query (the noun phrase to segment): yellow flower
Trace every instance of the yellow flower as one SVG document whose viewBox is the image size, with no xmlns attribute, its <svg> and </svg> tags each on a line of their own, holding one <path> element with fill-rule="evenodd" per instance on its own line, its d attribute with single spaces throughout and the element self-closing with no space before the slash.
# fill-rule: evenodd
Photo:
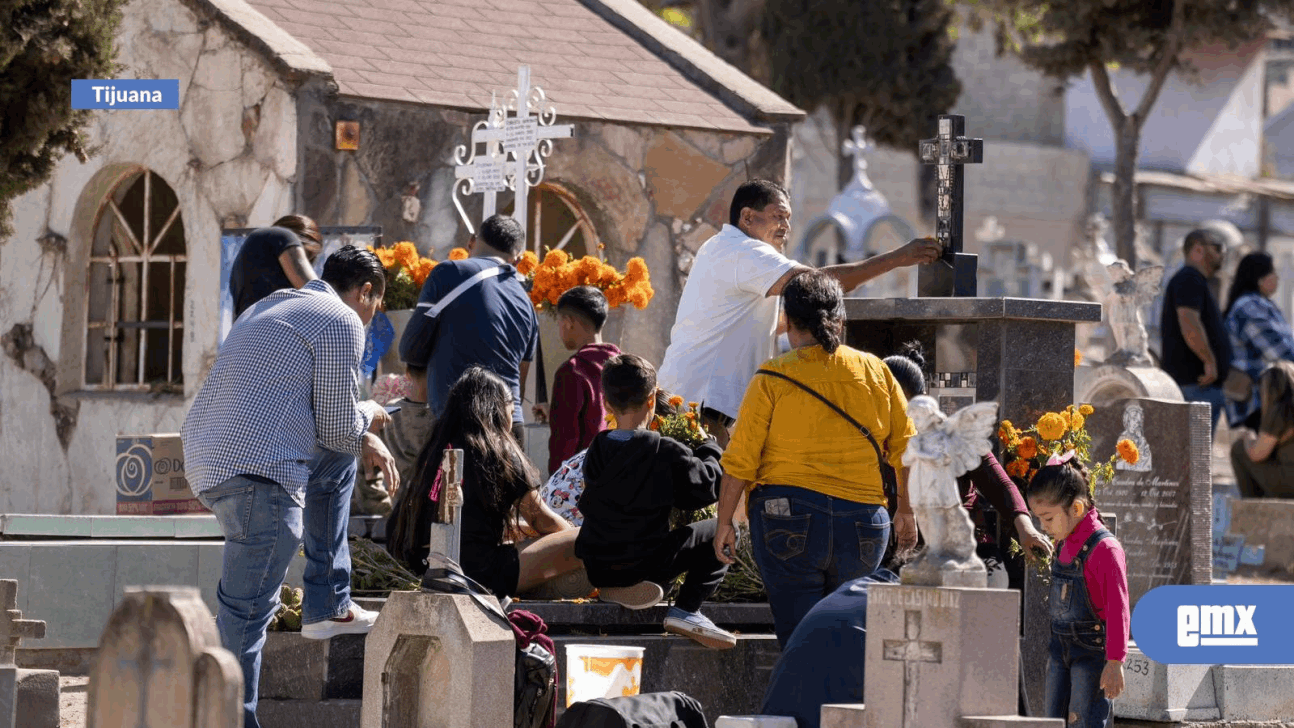
<svg viewBox="0 0 1294 728">
<path fill-rule="evenodd" d="M 1135 443 L 1127 439 L 1118 440 L 1117 446 L 1117 450 L 1120 457 L 1129 464 L 1134 464 L 1138 462 L 1139 458 L 1139 451 Z"/>
<path fill-rule="evenodd" d="M 1085 424 L 1085 417 L 1079 413 L 1075 413 L 1071 415 L 1071 428 L 1076 431 L 1082 429 Z"/>
<path fill-rule="evenodd" d="M 468 251 L 465 248 L 457 247 L 450 251 L 448 258 L 450 260 L 463 260 L 469 257 Z"/>
<path fill-rule="evenodd" d="M 1034 437 L 1030 436 L 1025 436 L 1020 441 L 1016 448 L 1016 453 L 1020 458 L 1031 459 L 1037 456 L 1038 452 L 1037 443 Z"/>
<path fill-rule="evenodd" d="M 1037 424 L 1037 430 L 1040 436 L 1046 440 L 1058 440 L 1064 436 L 1067 426 L 1065 419 L 1059 414 L 1050 412 L 1043 415 L 1039 420 Z"/>
<path fill-rule="evenodd" d="M 1070 411 L 1068 409 L 1059 413 L 1058 414 L 1063 422 L 1067 432 L 1070 428 L 1071 430 L 1072 423 Z"/>
<path fill-rule="evenodd" d="M 1074 365 L 1076 366 L 1080 365 L 1083 359 L 1082 353 L 1076 347 L 1074 350 Z"/>
<path fill-rule="evenodd" d="M 688 404 L 689 409 L 694 411 L 698 409 L 700 405 L 699 403 L 691 400 Z"/>
<path fill-rule="evenodd" d="M 1081 415 L 1088 416 L 1094 413 L 1094 408 L 1089 404 L 1083 404 L 1078 408 Z"/>
<path fill-rule="evenodd" d="M 611 429 L 617 427 L 617 421 L 616 417 L 614 413 L 607 413 L 605 420 L 607 424 Z"/>
</svg>

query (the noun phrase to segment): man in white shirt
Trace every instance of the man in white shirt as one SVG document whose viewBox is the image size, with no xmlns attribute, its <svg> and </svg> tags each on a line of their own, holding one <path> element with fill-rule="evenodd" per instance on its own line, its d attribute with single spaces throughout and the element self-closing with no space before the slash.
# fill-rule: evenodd
<svg viewBox="0 0 1294 728">
<path fill-rule="evenodd" d="M 699 249 L 681 297 L 671 337 L 658 377 L 661 388 L 702 404 L 702 421 L 724 446 L 748 384 L 759 366 L 777 354 L 776 343 L 780 309 L 780 294 L 790 278 L 809 268 L 783 255 L 790 229 L 791 210 L 788 192 L 776 183 L 756 178 L 738 187 L 730 206 L 730 222 Z M 916 239 L 895 250 L 862 261 L 826 267 L 820 270 L 838 279 L 846 291 L 896 268 L 931 262 L 941 254 L 939 244 L 933 239 Z"/>
</svg>

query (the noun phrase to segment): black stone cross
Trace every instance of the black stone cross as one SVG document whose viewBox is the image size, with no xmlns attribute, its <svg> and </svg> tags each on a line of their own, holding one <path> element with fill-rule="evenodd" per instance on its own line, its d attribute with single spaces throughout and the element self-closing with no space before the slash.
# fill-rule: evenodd
<svg viewBox="0 0 1294 728">
<path fill-rule="evenodd" d="M 924 642 L 919 640 L 921 629 L 922 615 L 920 611 L 910 610 L 905 612 L 905 640 L 883 640 L 883 660 L 904 662 L 903 728 L 916 728 L 917 683 L 919 662 L 942 663 L 942 644 L 938 642 Z"/>
<path fill-rule="evenodd" d="M 977 256 L 963 254 L 963 225 L 964 165 L 983 162 L 983 140 L 964 137 L 965 118 L 959 115 L 941 115 L 938 119 L 938 137 L 920 141 L 919 156 L 922 163 L 937 165 L 937 190 L 936 237 L 943 249 L 943 256 L 932 263 L 921 266 L 918 272 L 918 291 L 920 296 L 927 297 L 953 296 L 972 297 L 977 295 Z"/>
</svg>

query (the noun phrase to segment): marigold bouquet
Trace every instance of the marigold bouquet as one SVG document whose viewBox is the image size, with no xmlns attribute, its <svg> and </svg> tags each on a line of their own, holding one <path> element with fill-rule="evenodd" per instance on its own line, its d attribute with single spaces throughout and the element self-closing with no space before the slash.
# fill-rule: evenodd
<svg viewBox="0 0 1294 728">
<path fill-rule="evenodd" d="M 1026 485 L 1051 456 L 1074 450 L 1076 458 L 1087 467 L 1091 476 L 1089 484 L 1093 497 L 1096 484 L 1111 481 L 1115 463 L 1120 459 L 1135 464 L 1139 458 L 1137 447 L 1131 440 L 1123 439 L 1116 444 L 1116 452 L 1106 461 L 1099 464 L 1093 463 L 1090 452 L 1091 438 L 1086 429 L 1086 418 L 1095 411 L 1090 404 L 1071 405 L 1061 411 L 1044 413 L 1033 426 L 1021 431 L 1008 420 L 1002 420 L 997 434 L 1003 448 L 1003 465 L 1009 475 Z"/>
<path fill-rule="evenodd" d="M 674 413 L 667 416 L 655 415 L 649 428 L 680 442 L 694 448 L 703 443 L 710 436 L 700 421 L 699 402 L 689 402 L 687 409 L 683 407 L 683 397 L 675 395 L 669 401 L 670 406 L 674 408 Z"/>
<path fill-rule="evenodd" d="M 606 296 L 609 307 L 615 308 L 627 303 L 639 309 L 645 308 L 654 295 L 647 264 L 640 256 L 627 261 L 625 273 L 621 273 L 613 266 L 593 256 L 587 255 L 575 260 L 562 250 L 549 250 L 541 262 L 535 252 L 527 251 L 517 265 L 518 272 L 530 280 L 530 299 L 538 310 L 552 309 L 565 291 L 578 286 L 587 285 L 599 288 Z"/>
<path fill-rule="evenodd" d="M 387 282 L 383 300 L 383 308 L 388 311 L 414 308 L 421 291 L 421 287 L 433 268 L 437 265 L 437 261 L 420 255 L 414 243 L 402 240 L 391 247 L 369 248 L 379 259 L 387 273 Z M 464 248 L 454 248 L 449 255 L 449 260 L 460 260 L 469 256 Z"/>
</svg>

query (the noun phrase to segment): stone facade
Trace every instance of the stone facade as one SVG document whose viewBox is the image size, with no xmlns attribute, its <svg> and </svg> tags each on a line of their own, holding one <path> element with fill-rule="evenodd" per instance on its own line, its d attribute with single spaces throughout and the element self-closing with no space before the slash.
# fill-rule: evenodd
<svg viewBox="0 0 1294 728">
<path fill-rule="evenodd" d="M 112 111 L 96 113 L 87 133 L 100 151 L 84 165 L 72 157 L 62 159 L 50 181 L 15 201 L 13 235 L 0 241 L 0 330 L 6 355 L 0 358 L 0 449 L 7 453 L 0 497 L 0 512 L 111 513 L 115 508 L 113 457 L 116 436 L 121 433 L 177 432 L 186 407 L 216 353 L 218 278 L 221 227 L 267 223 L 292 209 L 296 178 L 296 106 L 291 85 L 269 63 L 199 9 L 171 0 L 136 0 L 127 10 L 118 36 L 119 61 L 140 78 L 179 78 L 181 107 L 174 111 Z M 178 197 L 189 272 L 183 284 L 183 394 L 81 392 L 89 250 L 105 202 L 121 183 L 147 168 Z"/>
</svg>

